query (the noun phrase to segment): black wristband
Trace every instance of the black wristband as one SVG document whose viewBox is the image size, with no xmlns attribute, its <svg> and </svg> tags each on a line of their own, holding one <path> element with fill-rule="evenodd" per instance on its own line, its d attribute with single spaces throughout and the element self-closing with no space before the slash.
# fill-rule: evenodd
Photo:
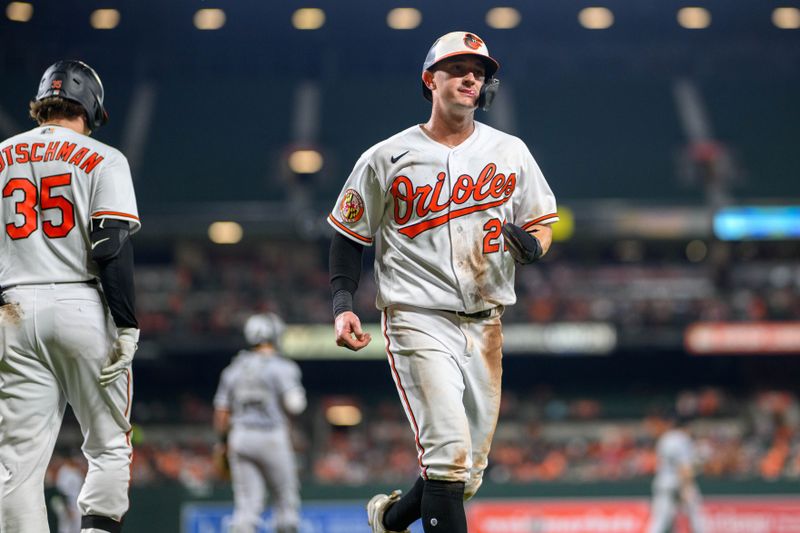
<svg viewBox="0 0 800 533">
<path fill-rule="evenodd" d="M 353 294 L 346 290 L 342 289 L 337 291 L 333 296 L 333 314 L 334 318 L 344 312 L 353 310 Z"/>
</svg>

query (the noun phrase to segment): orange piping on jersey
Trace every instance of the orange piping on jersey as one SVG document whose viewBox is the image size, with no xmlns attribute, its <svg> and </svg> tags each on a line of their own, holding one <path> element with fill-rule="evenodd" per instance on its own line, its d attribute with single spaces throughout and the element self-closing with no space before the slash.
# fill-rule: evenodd
<svg viewBox="0 0 800 533">
<path fill-rule="evenodd" d="M 90 218 L 100 218 L 104 216 L 119 216 L 133 219 L 139 221 L 139 217 L 131 214 L 121 212 L 109 211 L 100 211 L 92 214 Z"/>
<path fill-rule="evenodd" d="M 548 214 L 540 217 L 532 221 L 527 223 L 522 226 L 523 229 L 528 230 L 534 225 L 540 224 L 542 222 L 546 220 L 554 218 L 558 218 L 558 213 L 551 213 L 553 214 Z"/>
<path fill-rule="evenodd" d="M 390 348 L 390 341 L 387 333 L 388 325 L 387 309 L 384 309 L 382 318 L 383 322 L 383 334 L 386 340 L 386 349 L 391 369 L 394 376 L 397 387 L 412 423 L 415 435 L 415 441 L 418 451 L 418 462 L 421 469 L 423 478 L 427 480 L 427 466 L 423 464 L 422 459 L 425 451 L 420 441 L 420 431 L 411 407 L 406 393 L 402 385 L 399 374 L 396 368 L 394 358 Z"/>
<path fill-rule="evenodd" d="M 373 239 L 364 237 L 349 229 L 343 225 L 338 221 L 334 218 L 332 214 L 328 214 L 328 219 L 340 229 L 345 232 L 349 235 L 365 243 L 370 244 L 373 242 Z"/>
<path fill-rule="evenodd" d="M 507 201 L 511 197 L 507 197 L 496 201 L 455 210 L 443 215 L 419 222 L 400 229 L 399 232 L 413 239 L 418 235 L 430 229 L 444 224 L 454 219 L 474 213 L 490 209 L 501 205 Z"/>
<path fill-rule="evenodd" d="M 126 373 L 127 378 L 126 393 L 126 406 L 124 414 L 125 418 L 129 419 L 130 410 L 131 404 L 131 374 L 129 369 Z M 132 426 L 126 433 L 126 439 L 128 446 L 131 446 L 131 441 L 130 437 L 132 430 Z"/>
</svg>

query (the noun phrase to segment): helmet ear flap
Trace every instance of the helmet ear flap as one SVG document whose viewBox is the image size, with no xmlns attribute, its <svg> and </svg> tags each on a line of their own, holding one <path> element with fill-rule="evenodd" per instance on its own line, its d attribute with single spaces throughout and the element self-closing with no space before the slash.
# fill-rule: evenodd
<svg viewBox="0 0 800 533">
<path fill-rule="evenodd" d="M 478 101 L 478 107 L 487 112 L 491 106 L 500 86 L 500 79 L 493 77 L 488 79 L 487 79 L 481 88 Z"/>
</svg>

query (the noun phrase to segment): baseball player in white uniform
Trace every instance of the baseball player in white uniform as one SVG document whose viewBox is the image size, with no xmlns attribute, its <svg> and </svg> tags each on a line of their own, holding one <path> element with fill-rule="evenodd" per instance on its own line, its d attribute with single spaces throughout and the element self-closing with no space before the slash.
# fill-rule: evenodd
<svg viewBox="0 0 800 533">
<path fill-rule="evenodd" d="M 685 420 L 679 416 L 670 420 L 675 424 L 660 436 L 656 444 L 657 468 L 652 487 L 653 494 L 648 533 L 668 533 L 673 530 L 674 521 L 680 507 L 684 509 L 688 517 L 692 533 L 704 533 L 705 529 L 702 508 L 702 499 L 696 483 L 694 471 L 696 462 L 695 448 Z"/>
<path fill-rule="evenodd" d="M 497 64 L 483 41 L 472 32 L 451 32 L 436 40 L 422 66 L 422 94 L 433 103 L 429 121 L 413 126 L 371 147 L 358 160 L 327 220 L 337 230 L 332 239 L 330 265 L 337 344 L 357 351 L 371 342 L 352 309 L 352 298 L 360 279 L 363 247 L 376 243 L 375 272 L 378 308 L 382 310 L 383 331 L 391 371 L 415 438 L 421 477 L 407 494 L 376 495 L 366 507 L 372 532 L 403 532 L 421 516 L 425 532 L 467 532 L 463 501 L 475 495 L 481 483 L 497 421 L 501 389 L 502 314 L 505 306 L 515 303 L 514 283 L 515 265 L 534 262 L 547 252 L 551 242 L 551 223 L 557 221 L 555 198 L 532 155 L 521 140 L 473 120 L 476 107 L 488 108 L 498 87 Z"/>
<path fill-rule="evenodd" d="M 251 316 L 245 324 L 244 333 L 250 348 L 241 351 L 223 371 L 214 400 L 215 411 L 214 420 L 215 428 L 227 453 L 233 485 L 234 499 L 233 533 L 255 533 L 259 524 L 266 496 L 270 495 L 273 504 L 274 530 L 278 533 L 299 533 L 300 487 L 287 414 L 298 415 L 306 408 L 306 394 L 301 382 L 301 371 L 296 363 L 281 356 L 278 352 L 279 340 L 284 329 L 283 321 L 273 312 Z"/>
<path fill-rule="evenodd" d="M 0 241 L 0 284 L 2 297 L 0 339 L 0 529 L 4 533 L 40 533 L 48 531 L 43 488 L 45 473 L 68 402 L 72 407 L 83 433 L 82 450 L 88 462 L 88 471 L 78 499 L 83 533 L 119 532 L 128 504 L 131 453 L 129 417 L 132 393 L 131 364 L 140 334 L 134 312 L 133 253 L 129 237 L 141 227 L 128 162 L 119 151 L 88 136 L 107 120 L 102 83 L 94 70 L 80 61 L 59 61 L 45 71 L 30 112 L 38 127 L 0 142 L 0 184 L 2 191 Z"/>
</svg>

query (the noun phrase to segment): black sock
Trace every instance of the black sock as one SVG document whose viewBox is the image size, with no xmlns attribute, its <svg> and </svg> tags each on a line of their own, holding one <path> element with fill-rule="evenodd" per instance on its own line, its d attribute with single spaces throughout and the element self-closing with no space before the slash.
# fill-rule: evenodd
<svg viewBox="0 0 800 533">
<path fill-rule="evenodd" d="M 425 484 L 421 508 L 424 533 L 467 533 L 467 525 L 463 499 L 465 486 L 464 482 L 451 482 L 435 480 L 427 480 Z"/>
<path fill-rule="evenodd" d="M 425 483 L 421 476 L 409 491 L 398 501 L 389 508 L 384 516 L 383 523 L 384 527 L 390 531 L 404 531 L 411 524 L 421 517 L 421 505 Z"/>
</svg>

